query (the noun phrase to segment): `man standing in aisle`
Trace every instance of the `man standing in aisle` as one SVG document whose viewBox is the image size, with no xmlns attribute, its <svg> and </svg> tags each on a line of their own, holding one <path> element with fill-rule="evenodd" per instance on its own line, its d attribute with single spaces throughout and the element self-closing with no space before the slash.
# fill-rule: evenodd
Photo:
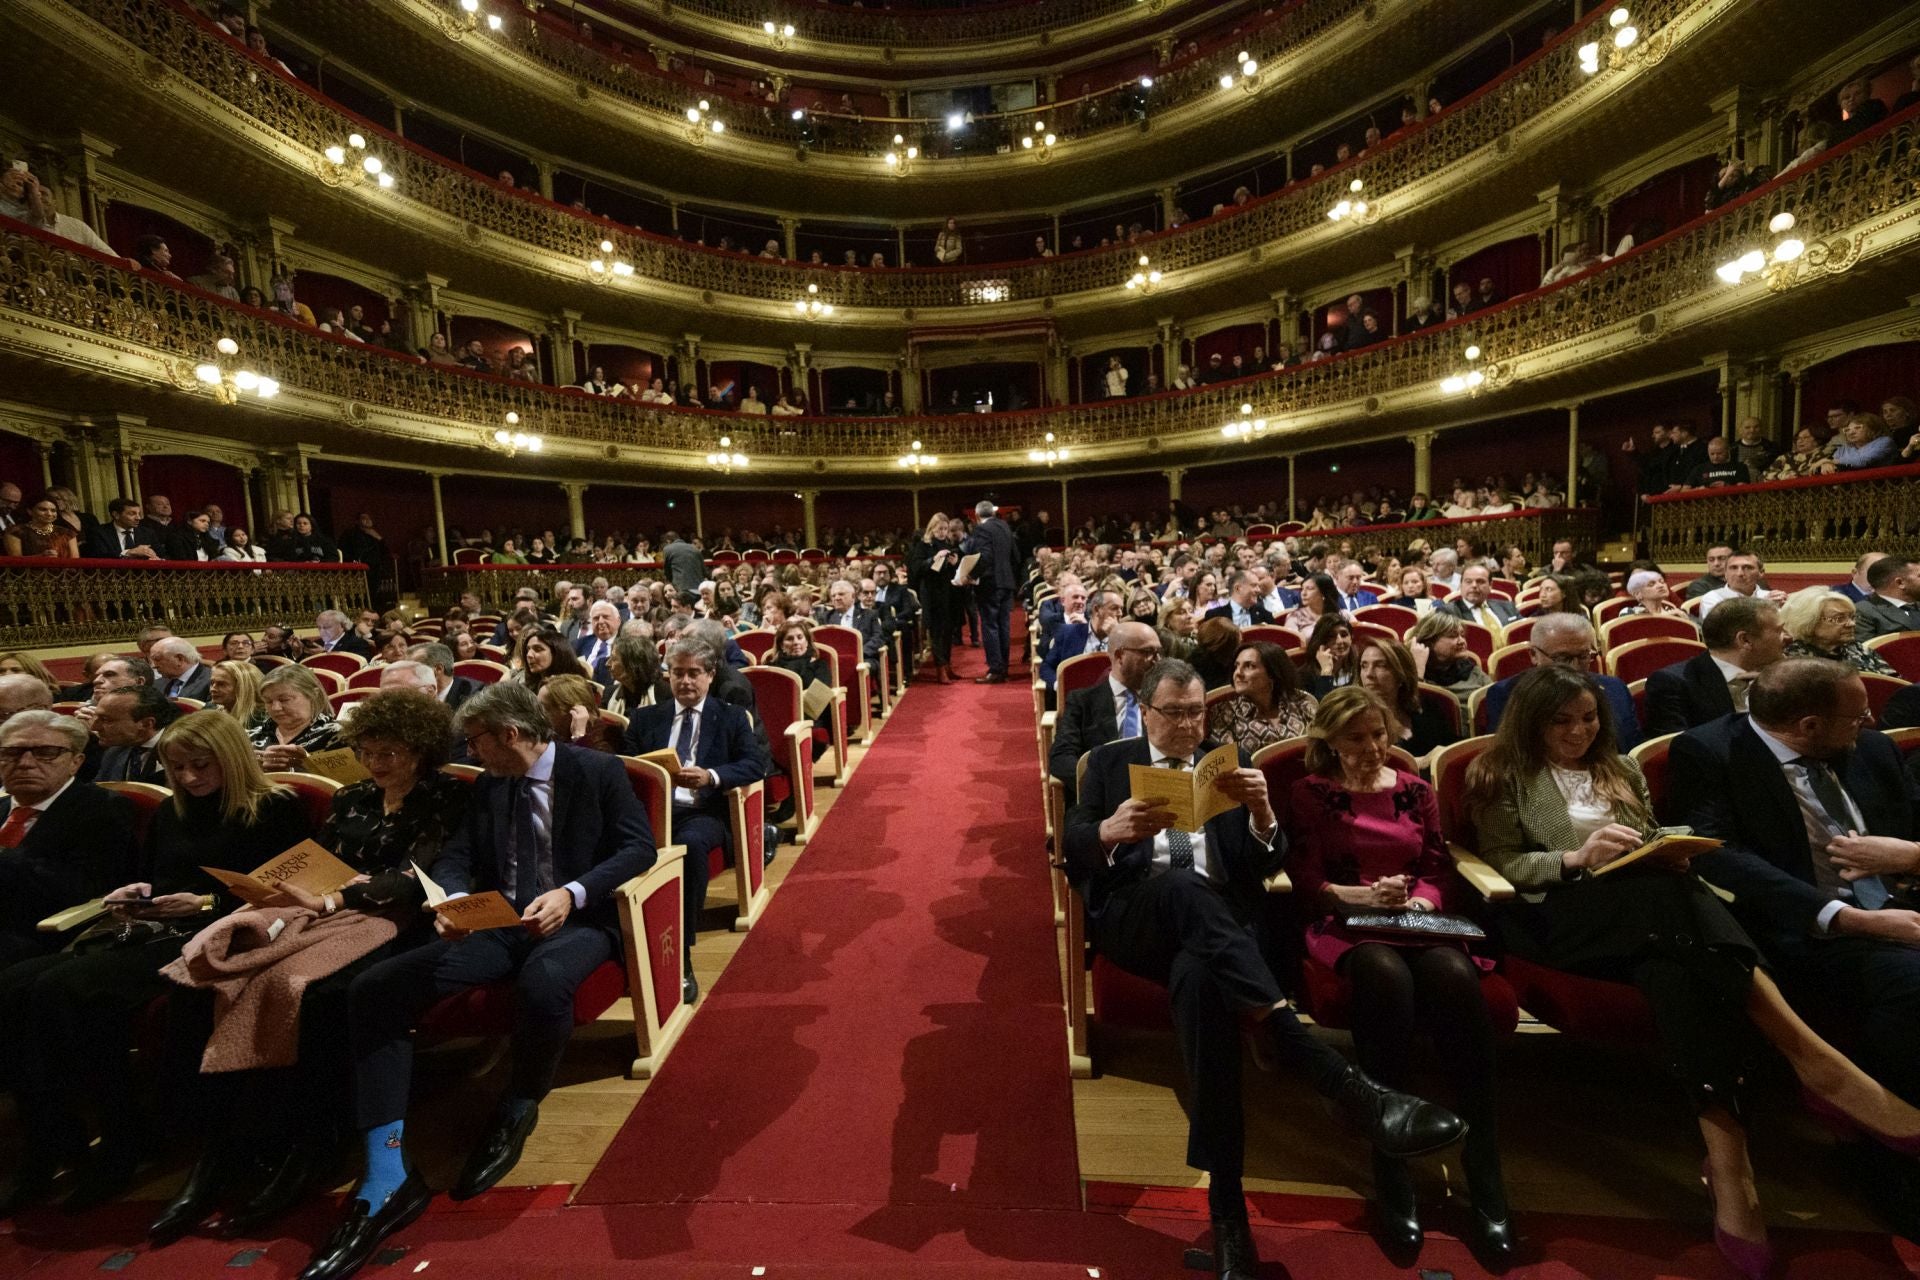
<svg viewBox="0 0 1920 1280">
<path fill-rule="evenodd" d="M 996 515 L 997 506 L 984 498 L 975 506 L 976 526 L 960 547 L 963 555 L 979 554 L 980 558 L 971 574 L 981 618 L 982 644 L 989 671 L 974 681 L 978 684 L 1006 683 L 1008 676 L 1011 601 L 1018 582 L 1018 568 L 1015 562 L 1016 541 L 1010 527 Z"/>
</svg>

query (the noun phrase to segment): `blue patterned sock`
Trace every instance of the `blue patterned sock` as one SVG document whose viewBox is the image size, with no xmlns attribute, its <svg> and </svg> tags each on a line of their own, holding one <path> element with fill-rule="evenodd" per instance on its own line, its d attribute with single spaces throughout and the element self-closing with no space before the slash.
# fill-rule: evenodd
<svg viewBox="0 0 1920 1280">
<path fill-rule="evenodd" d="M 365 1173 L 353 1195 L 367 1202 L 370 1214 L 379 1212 L 408 1176 L 403 1144 L 404 1124 L 403 1120 L 377 1126 L 365 1132 Z"/>
</svg>

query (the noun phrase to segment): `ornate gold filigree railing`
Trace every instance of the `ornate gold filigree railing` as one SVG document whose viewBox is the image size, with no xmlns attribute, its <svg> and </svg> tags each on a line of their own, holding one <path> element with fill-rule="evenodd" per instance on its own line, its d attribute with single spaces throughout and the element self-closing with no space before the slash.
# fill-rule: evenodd
<svg viewBox="0 0 1920 1280">
<path fill-rule="evenodd" d="M 465 424 L 491 433 L 509 411 L 546 437 L 697 457 L 723 423 L 739 451 L 788 470 L 826 459 L 857 470 L 886 469 L 911 438 L 957 465 L 970 457 L 1022 455 L 1050 431 L 1064 447 L 1118 446 L 1154 452 L 1176 437 L 1210 433 L 1242 419 L 1241 406 L 1283 428 L 1287 415 L 1362 404 L 1394 392 L 1432 389 L 1462 368 L 1461 351 L 1472 342 L 1495 385 L 1515 360 L 1621 325 L 1652 322 L 1652 312 L 1725 287 L 1713 276 L 1717 266 L 1774 240 L 1767 225 L 1780 211 L 1794 212 L 1806 253 L 1783 270 L 1809 273 L 1842 269 L 1859 253 L 1852 230 L 1920 198 L 1920 123 L 1910 111 L 1742 199 L 1593 270 L 1463 319 L 1350 354 L 1232 383 L 1098 404 L 996 414 L 897 419 L 767 418 L 650 406 L 430 366 L 406 356 L 344 341 L 164 280 L 9 223 L 0 247 L 0 307 L 168 354 L 185 380 L 222 335 L 236 338 L 254 369 L 290 388 L 360 403 L 348 421 L 364 421 L 368 405 Z"/>
<path fill-rule="evenodd" d="M 1500 515 L 1338 528 L 1297 535 L 1302 543 L 1326 542 L 1330 547 L 1350 540 L 1357 549 L 1376 548 L 1385 553 L 1404 557 L 1415 540 L 1424 541 L 1429 548 L 1453 546 L 1458 539 L 1466 538 L 1491 556 L 1508 544 L 1519 545 L 1532 563 L 1546 563 L 1555 542 L 1566 538 L 1579 547 L 1594 547 L 1599 531 L 1599 511 L 1589 508 L 1525 509 Z"/>
<path fill-rule="evenodd" d="M 0 649 L 19 649 L 103 642 L 122 643 L 144 624 L 163 622 L 178 635 L 201 636 L 232 630 L 256 631 L 270 623 L 308 628 L 320 610 L 364 608 L 369 597 L 366 567 L 358 564 L 248 566 L 227 564 L 0 558 Z"/>
<path fill-rule="evenodd" d="M 820 43 L 899 48 L 937 48 L 1030 36 L 1142 8 L 1139 0 L 1025 0 L 972 8 L 914 10 L 855 9 L 824 3 L 785 2 L 765 5 L 757 0 L 667 0 L 663 7 L 670 21 L 681 15 L 742 28 L 745 38 L 760 32 L 768 19 L 781 26 L 792 24 L 800 36 Z M 1155 14 L 1169 6 L 1153 5 Z"/>
<path fill-rule="evenodd" d="M 1709 547 L 1727 545 L 1752 549 L 1773 563 L 1850 560 L 1866 552 L 1908 549 L 1920 545 L 1920 464 L 1869 471 L 1660 495 L 1648 500 L 1648 556 L 1664 563 L 1704 562 Z"/>
<path fill-rule="evenodd" d="M 524 55 L 556 73 L 678 122 L 688 106 L 701 97 L 722 104 L 718 113 L 729 134 L 813 152 L 879 157 L 912 144 L 924 163 L 957 154 L 956 141 L 965 142 L 965 154 L 978 157 L 999 148 L 1012 152 L 1037 120 L 1059 139 L 1075 139 L 1137 125 L 1147 112 L 1160 113 L 1202 97 L 1221 95 L 1220 76 L 1236 72 L 1243 51 L 1264 67 L 1319 38 L 1346 19 L 1363 17 L 1368 0 L 1291 0 L 1253 22 L 1229 44 L 1174 61 L 1152 73 L 1152 89 L 1143 91 L 1137 79 L 1097 87 L 1086 95 L 1027 110 L 976 118 L 962 136 L 948 133 L 943 118 L 884 118 L 815 110 L 796 122 L 787 108 L 696 89 L 659 71 L 638 55 L 613 52 L 583 35 L 565 17 L 549 11 L 510 20 L 498 35 Z"/>
<path fill-rule="evenodd" d="M 584 263 L 603 256 L 599 244 L 611 240 L 613 257 L 633 265 L 638 278 L 719 294 L 787 303 L 808 296 L 842 307 L 907 309 L 1048 298 L 1117 287 L 1133 270 L 1137 248 L 1120 246 L 1028 262 L 977 266 L 875 269 L 812 267 L 688 245 L 574 211 L 525 191 L 509 190 L 335 106 L 309 87 L 279 72 L 171 0 L 63 0 L 67 5 L 316 157 L 354 129 L 383 136 L 396 195 L 481 229 Z M 1455 107 L 1320 177 L 1235 210 L 1150 239 L 1154 268 L 1168 274 L 1257 249 L 1324 223 L 1328 208 L 1356 177 L 1376 196 L 1431 176 L 1500 138 L 1586 79 L 1578 67 L 1572 32 Z M 1701 0 L 1648 0 L 1634 10 L 1643 45 L 1654 47 L 1674 18 Z M 687 106 L 684 89 L 673 96 L 670 114 L 681 115 Z"/>
</svg>

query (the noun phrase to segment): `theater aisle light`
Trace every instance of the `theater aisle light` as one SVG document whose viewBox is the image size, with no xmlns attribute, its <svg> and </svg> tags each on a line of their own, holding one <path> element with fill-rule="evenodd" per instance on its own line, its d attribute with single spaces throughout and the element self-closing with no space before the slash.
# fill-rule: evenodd
<svg viewBox="0 0 1920 1280">
<path fill-rule="evenodd" d="M 1151 294 L 1163 278 L 1162 272 L 1152 267 L 1149 255 L 1142 253 L 1137 258 L 1135 271 L 1124 283 L 1124 288 L 1129 291 L 1144 294 Z"/>
<path fill-rule="evenodd" d="M 1029 449 L 1028 457 L 1031 462 L 1042 463 L 1051 468 L 1058 462 L 1066 462 L 1069 457 L 1069 451 L 1065 445 L 1057 441 L 1055 433 L 1050 431 L 1045 433 L 1041 447 Z"/>
<path fill-rule="evenodd" d="M 935 466 L 939 463 L 939 458 L 924 451 L 923 441 L 916 439 L 911 442 L 908 452 L 897 458 L 897 465 L 904 469 L 910 469 L 917 473 L 923 468 Z"/>
<path fill-rule="evenodd" d="M 722 435 L 718 442 L 718 449 L 706 454 L 706 464 L 728 475 L 732 470 L 746 468 L 750 461 L 747 455 L 737 450 L 730 435 Z"/>
<path fill-rule="evenodd" d="M 196 365 L 193 371 L 194 382 L 207 388 L 210 395 L 220 404 L 233 405 L 247 395 L 263 400 L 271 399 L 279 393 L 280 385 L 275 379 L 261 374 L 246 366 L 239 358 L 239 346 L 233 338 L 223 337 L 216 342 L 214 359 Z"/>
<path fill-rule="evenodd" d="M 1242 403 L 1240 407 L 1240 418 L 1222 427 L 1222 435 L 1230 439 L 1241 439 L 1264 434 L 1267 429 L 1267 420 L 1263 417 L 1255 417 L 1252 403 Z"/>
<path fill-rule="evenodd" d="M 1370 207 L 1368 201 L 1363 198 L 1364 182 L 1362 178 L 1356 177 L 1349 181 L 1347 187 L 1348 195 L 1343 197 L 1328 210 L 1327 216 L 1330 221 L 1339 222 L 1349 218 L 1363 218 L 1368 214 Z"/>
<path fill-rule="evenodd" d="M 770 19 L 762 22 L 762 30 L 772 48 L 785 51 L 796 34 L 796 29 L 791 22 L 777 22 Z"/>
<path fill-rule="evenodd" d="M 1790 266 L 1807 254 L 1807 246 L 1802 238 L 1796 234 L 1797 218 L 1789 211 L 1783 211 L 1770 218 L 1767 231 L 1775 238 L 1771 249 L 1751 248 L 1716 268 L 1716 275 L 1726 284 L 1739 285 L 1747 275 L 1765 274 L 1770 286 L 1777 289 L 1789 282 Z"/>
<path fill-rule="evenodd" d="M 540 453 L 545 443 L 540 435 L 518 430 L 522 419 L 516 411 L 508 411 L 504 416 L 504 426 L 494 431 L 491 436 L 491 446 L 511 457 L 520 452 Z"/>
<path fill-rule="evenodd" d="M 344 144 L 335 144 L 324 148 L 323 155 L 326 165 L 321 176 L 332 185 L 340 185 L 352 181 L 371 181 L 383 189 L 391 189 L 395 184 L 395 180 L 380 156 L 372 151 L 365 136 L 357 131 L 349 134 Z"/>
<path fill-rule="evenodd" d="M 832 317 L 835 309 L 833 305 L 818 298 L 819 288 L 817 284 L 811 283 L 807 285 L 807 296 L 796 300 L 794 304 L 796 314 L 811 319 L 822 319 Z"/>
</svg>

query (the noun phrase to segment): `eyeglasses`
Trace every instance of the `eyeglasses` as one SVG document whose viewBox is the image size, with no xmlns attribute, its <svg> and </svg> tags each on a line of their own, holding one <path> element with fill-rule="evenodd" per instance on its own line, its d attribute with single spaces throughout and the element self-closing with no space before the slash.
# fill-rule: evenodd
<svg viewBox="0 0 1920 1280">
<path fill-rule="evenodd" d="M 462 736 L 467 753 L 471 755 L 475 753 L 476 745 L 483 740 L 496 734 L 498 730 L 490 729 L 485 729 L 473 735 Z"/>
<path fill-rule="evenodd" d="M 1581 666 L 1590 665 L 1599 655 L 1598 651 L 1591 649 L 1561 653 L 1555 653 L 1536 646 L 1532 646 L 1534 652 L 1548 658 L 1550 662 L 1562 665 L 1576 665 Z"/>
<path fill-rule="evenodd" d="M 1871 726 L 1875 721 L 1875 716 L 1871 707 L 1859 713 L 1850 715 L 1845 713 L 1821 713 L 1820 718 L 1852 723 L 1863 726 Z M 5 752 L 0 752 L 0 758 L 4 757 Z"/>
<path fill-rule="evenodd" d="M 355 756 L 364 763 L 383 766 L 401 759 L 412 753 L 403 749 L 370 750 L 363 748 L 355 748 Z M 474 739 L 468 739 L 468 746 L 470 752 Z"/>
<path fill-rule="evenodd" d="M 52 763 L 62 756 L 74 752 L 70 747 L 54 745 L 42 745 L 40 746 L 0 748 L 0 764 L 10 765 L 18 763 L 23 757 L 29 756 L 42 763 Z"/>
<path fill-rule="evenodd" d="M 1148 703 L 1141 703 L 1145 707 L 1170 720 L 1178 722 L 1192 722 L 1204 719 L 1208 710 L 1204 704 L 1196 707 L 1172 707 Z"/>
</svg>

